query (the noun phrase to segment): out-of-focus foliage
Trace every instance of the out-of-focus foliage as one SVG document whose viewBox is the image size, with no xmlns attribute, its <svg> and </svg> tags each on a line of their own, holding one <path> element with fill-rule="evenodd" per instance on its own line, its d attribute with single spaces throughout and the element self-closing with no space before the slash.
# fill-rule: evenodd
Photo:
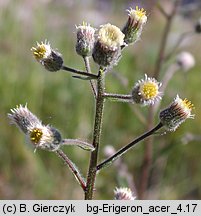
<svg viewBox="0 0 201 216">
<path fill-rule="evenodd" d="M 22 133 L 8 122 L 7 115 L 9 109 L 14 107 L 18 104 L 28 104 L 29 109 L 44 121 L 44 123 L 49 123 L 60 130 L 64 137 L 71 138 L 79 138 L 84 140 L 91 141 L 93 128 L 94 106 L 94 100 L 88 81 L 73 79 L 72 75 L 64 72 L 51 73 L 46 71 L 42 66 L 35 61 L 30 50 L 36 41 L 48 39 L 53 47 L 58 49 L 62 54 L 66 65 L 84 70 L 84 65 L 81 58 L 75 53 L 75 26 L 85 21 L 95 27 L 108 22 L 122 27 L 126 21 L 127 15 L 125 10 L 131 6 L 135 7 L 139 1 L 111 1 L 57 1 L 45 0 L 31 1 L 27 0 L 15 1 L 2 1 L 0 3 L 0 146 L 0 199 L 83 199 L 82 191 L 70 172 L 55 154 L 39 150 L 34 153 L 32 148 L 27 145 Z M 162 136 L 156 136 L 154 143 L 154 159 L 148 194 L 149 199 L 201 199 L 201 147 L 200 143 L 201 119 L 199 112 L 201 108 L 201 96 L 200 91 L 201 79 L 200 46 L 201 35 L 195 35 L 185 40 L 180 49 L 190 51 L 195 56 L 196 66 L 187 73 L 177 72 L 169 84 L 162 102 L 162 107 L 166 106 L 178 94 L 191 100 L 195 106 L 195 120 L 189 120 L 175 132 Z M 108 92 L 123 93 L 129 93 L 135 81 L 144 77 L 144 73 L 151 74 L 155 61 L 164 24 L 164 19 L 158 11 L 145 4 L 149 16 L 147 24 L 139 42 L 123 51 L 123 56 L 118 66 L 113 69 L 118 76 L 123 76 L 127 84 L 127 91 L 121 84 L 114 74 L 108 72 L 106 80 L 106 87 Z M 106 102 L 99 161 L 104 158 L 103 147 L 107 144 L 113 145 L 117 149 L 126 144 L 134 138 L 144 132 L 145 127 L 136 116 L 128 104 Z M 118 185 L 119 181 L 116 169 L 112 166 L 102 171 L 98 176 L 96 187 L 96 199 L 112 199 L 115 187 L 125 185 Z M 125 155 L 123 159 L 138 185 L 143 155 L 143 145 L 140 144 Z M 181 33 L 193 29 L 197 14 L 189 19 L 179 15 L 175 20 L 168 43 L 168 50 L 172 47 Z M 77 165 L 85 176 L 86 175 L 89 159 L 89 153 L 75 147 L 65 147 L 64 151 Z M 148 108 L 140 108 L 141 113 L 146 117 Z M 186 143 L 189 134 L 193 137 L 192 141 Z M 169 7 L 168 1 L 163 5 Z M 91 68 L 96 72 L 97 66 Z"/>
</svg>

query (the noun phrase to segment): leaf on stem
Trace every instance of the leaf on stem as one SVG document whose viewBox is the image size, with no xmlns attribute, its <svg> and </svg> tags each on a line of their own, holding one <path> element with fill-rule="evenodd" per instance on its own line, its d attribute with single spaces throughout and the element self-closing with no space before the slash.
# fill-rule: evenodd
<svg viewBox="0 0 201 216">
<path fill-rule="evenodd" d="M 95 78 L 87 76 L 88 77 L 76 76 L 71 76 L 74 78 L 84 80 L 91 80 L 95 79 Z"/>
<path fill-rule="evenodd" d="M 83 141 L 76 139 L 63 139 L 62 141 L 62 145 L 68 145 L 77 146 L 83 149 L 83 150 L 90 151 L 94 151 L 94 149 L 93 145 Z"/>
</svg>

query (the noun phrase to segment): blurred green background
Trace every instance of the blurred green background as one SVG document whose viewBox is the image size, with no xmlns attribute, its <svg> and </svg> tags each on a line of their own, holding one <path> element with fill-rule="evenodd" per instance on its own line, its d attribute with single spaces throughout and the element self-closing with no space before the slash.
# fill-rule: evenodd
<svg viewBox="0 0 201 216">
<path fill-rule="evenodd" d="M 46 124 L 50 124 L 59 129 L 65 138 L 79 138 L 90 142 L 92 138 L 94 111 L 94 99 L 88 82 L 72 78 L 71 74 L 62 72 L 52 73 L 48 72 L 39 64 L 34 59 L 30 50 L 36 43 L 48 39 L 53 47 L 58 49 L 62 53 L 66 66 L 84 70 L 83 60 L 75 53 L 76 31 L 75 26 L 85 21 L 98 28 L 99 25 L 109 22 L 122 28 L 127 19 L 126 11 L 130 6 L 134 7 L 138 4 L 146 9 L 148 14 L 148 22 L 145 27 L 140 41 L 124 50 L 120 63 L 113 70 L 124 82 L 127 87 L 123 87 L 118 78 L 112 73 L 107 73 L 106 84 L 107 92 L 122 93 L 129 93 L 134 83 L 144 77 L 144 73 L 151 74 L 154 67 L 165 19 L 154 6 L 154 1 L 114 1 L 88 0 L 84 1 L 62 0 L 57 1 L 51 0 L 20 0 L 16 1 L 8 0 L 0 0 L 0 96 L 1 100 L 0 107 L 0 199 L 83 199 L 82 191 L 69 170 L 55 154 L 39 150 L 34 153 L 32 147 L 26 144 L 24 136 L 16 127 L 9 124 L 7 113 L 18 104 L 28 104 L 28 108 Z M 200 114 L 201 102 L 200 86 L 201 82 L 201 63 L 200 58 L 201 42 L 201 35 L 196 34 L 184 40 L 179 49 L 191 52 L 195 56 L 196 66 L 188 72 L 178 71 L 169 84 L 162 101 L 162 107 L 167 106 L 178 93 L 182 98 L 186 97 L 194 103 L 196 116 L 194 120 L 187 120 L 176 132 L 167 134 L 163 136 L 156 136 L 154 140 L 154 155 L 147 195 L 147 199 L 201 199 L 201 118 Z M 99 161 L 104 159 L 104 146 L 111 145 L 118 149 L 145 131 L 146 125 L 142 124 L 128 104 L 107 102 L 106 101 Z M 110 166 L 97 176 L 95 199 L 113 199 L 113 189 L 120 186 L 127 186 L 127 182 L 121 180 L 115 166 Z M 184 32 L 193 30 L 195 23 L 201 14 L 195 11 L 184 10 L 175 19 L 168 42 L 167 50 L 171 49 L 179 36 Z M 138 187 L 144 150 L 144 144 L 140 144 L 125 155 L 122 160 L 127 166 L 128 171 L 135 180 L 136 188 Z M 64 147 L 64 151 L 76 164 L 85 177 L 88 167 L 90 153 L 76 147 Z M 136 107 L 146 118 L 148 111 L 147 107 Z M 167 11 L 171 8 L 171 1 L 163 1 L 163 5 Z M 96 72 L 98 67 L 92 61 L 92 70 Z M 158 118 L 156 114 L 156 123 Z"/>
</svg>

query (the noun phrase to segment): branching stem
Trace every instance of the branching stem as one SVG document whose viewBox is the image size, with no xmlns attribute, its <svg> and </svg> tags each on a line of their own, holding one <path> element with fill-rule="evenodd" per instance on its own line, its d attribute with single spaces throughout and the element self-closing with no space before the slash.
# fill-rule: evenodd
<svg viewBox="0 0 201 216">
<path fill-rule="evenodd" d="M 97 170 L 96 169 L 97 164 L 99 147 L 101 131 L 103 114 L 104 105 L 104 101 L 105 81 L 105 73 L 103 69 L 101 68 L 100 68 L 98 77 L 97 82 L 97 91 L 96 106 L 95 119 L 93 137 L 93 146 L 95 149 L 91 154 L 90 163 L 88 173 L 86 189 L 85 194 L 85 199 L 87 200 L 91 200 L 93 197 L 94 188 Z"/>
<path fill-rule="evenodd" d="M 111 99 L 115 101 L 132 103 L 133 102 L 132 97 L 132 95 L 117 94 L 105 93 L 104 96 L 104 98 L 109 99 Z"/>
<path fill-rule="evenodd" d="M 172 12 L 168 17 L 165 28 L 164 29 L 164 30 L 160 46 L 157 58 L 156 63 L 154 74 L 154 77 L 157 79 L 161 70 L 162 64 L 164 59 L 164 55 L 167 43 L 168 36 L 170 31 L 173 20 L 174 17 L 176 13 L 181 0 L 176 0 L 174 5 L 173 8 Z"/>
<path fill-rule="evenodd" d="M 93 79 L 97 79 L 97 75 L 82 71 L 77 70 L 63 65 L 61 69 L 65 71 L 71 72 L 72 73 L 81 75 L 89 77 Z"/>
<path fill-rule="evenodd" d="M 91 68 L 89 62 L 89 57 L 86 56 L 82 58 L 84 59 L 85 66 L 87 73 L 92 74 L 91 72 Z M 93 80 L 90 80 L 90 83 L 92 91 L 94 95 L 94 98 L 96 98 L 97 92 L 96 93 L 96 88 L 95 84 Z"/>
<path fill-rule="evenodd" d="M 125 146 L 118 151 L 113 155 L 101 163 L 97 166 L 97 170 L 99 170 L 109 165 L 125 153 L 134 146 L 138 143 L 151 135 L 162 127 L 164 126 L 162 125 L 164 124 L 160 123 L 159 124 L 154 127 L 154 128 L 137 138 L 130 143 Z"/>
<path fill-rule="evenodd" d="M 79 171 L 75 165 L 66 155 L 61 149 L 58 150 L 54 152 L 64 161 L 64 162 L 70 169 L 79 183 L 83 190 L 84 192 L 86 188 L 86 184 L 84 179 L 81 175 Z"/>
</svg>

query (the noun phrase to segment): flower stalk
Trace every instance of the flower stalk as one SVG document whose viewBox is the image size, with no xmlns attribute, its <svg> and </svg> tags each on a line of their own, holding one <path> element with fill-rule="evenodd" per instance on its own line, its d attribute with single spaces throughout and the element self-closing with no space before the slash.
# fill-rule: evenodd
<svg viewBox="0 0 201 216">
<path fill-rule="evenodd" d="M 84 76 L 90 77 L 92 79 L 97 79 L 97 75 L 82 71 L 77 70 L 63 65 L 61 69 L 65 71 L 72 72 L 70 73 L 78 74 Z"/>
<path fill-rule="evenodd" d="M 75 165 L 66 155 L 61 149 L 57 150 L 55 152 L 59 158 L 60 157 L 63 160 L 65 164 L 69 167 L 76 179 L 82 188 L 84 192 L 85 191 L 86 185 L 86 183 L 84 179 L 80 173 L 78 169 Z"/>
<path fill-rule="evenodd" d="M 117 159 L 125 153 L 134 146 L 141 141 L 153 134 L 158 130 L 163 127 L 163 124 L 160 122 L 159 124 L 154 127 L 154 128 L 142 135 L 137 138 L 130 143 L 125 146 L 118 151 L 113 155 L 101 163 L 97 166 L 97 171 L 108 166 Z"/>
<path fill-rule="evenodd" d="M 88 56 L 84 56 L 83 58 L 85 65 L 85 66 L 87 73 L 92 74 L 91 71 L 90 65 L 89 62 L 89 57 Z M 97 95 L 95 83 L 94 84 L 93 80 L 90 80 L 90 83 L 92 91 L 94 95 L 94 98 L 96 98 L 96 94 Z"/>
<path fill-rule="evenodd" d="M 132 97 L 132 95 L 117 94 L 107 93 L 105 93 L 104 96 L 104 98 L 113 100 L 114 101 L 121 102 L 125 102 L 132 103 L 133 102 Z"/>
<path fill-rule="evenodd" d="M 158 53 L 155 66 L 154 77 L 157 79 L 161 70 L 162 66 L 165 56 L 165 52 L 167 44 L 167 41 L 172 24 L 173 21 L 178 9 L 179 5 L 181 1 L 182 0 L 176 0 L 174 4 L 173 9 L 171 13 L 167 18 L 166 26 L 165 26 L 163 34 Z"/>
</svg>

